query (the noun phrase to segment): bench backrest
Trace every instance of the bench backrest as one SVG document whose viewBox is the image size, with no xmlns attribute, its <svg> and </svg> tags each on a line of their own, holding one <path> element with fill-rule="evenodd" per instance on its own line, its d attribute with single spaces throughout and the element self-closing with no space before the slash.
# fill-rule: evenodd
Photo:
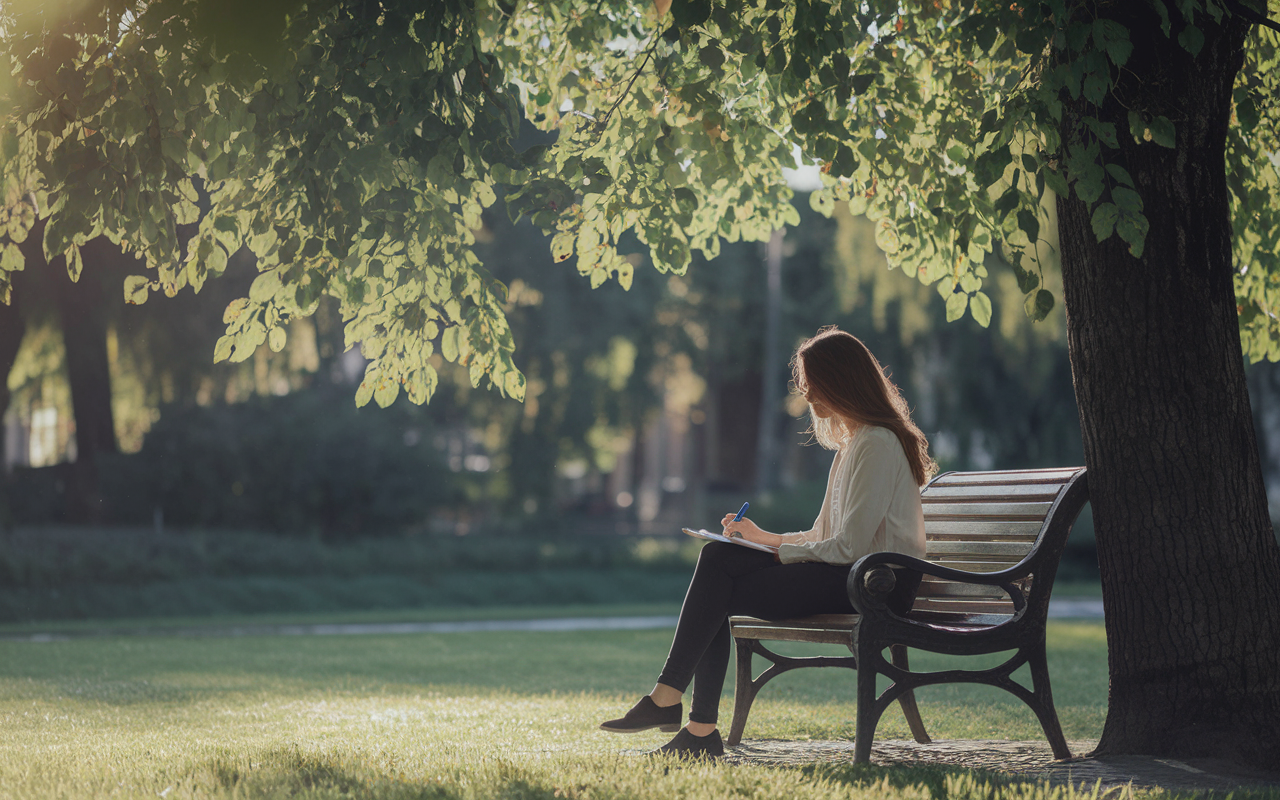
<svg viewBox="0 0 1280 800">
<path fill-rule="evenodd" d="M 971 572 L 997 572 L 1027 561 L 1033 565 L 1033 576 L 1022 583 L 1028 593 L 1028 613 L 1046 610 L 1058 562 L 1071 526 L 1087 499 L 1084 469 L 1080 468 L 981 472 L 949 472 L 937 476 L 921 491 L 927 540 L 926 558 L 941 565 Z M 958 583 L 925 576 L 910 617 L 932 622 L 994 623 L 1015 612 L 1008 595 L 998 587 Z"/>
</svg>

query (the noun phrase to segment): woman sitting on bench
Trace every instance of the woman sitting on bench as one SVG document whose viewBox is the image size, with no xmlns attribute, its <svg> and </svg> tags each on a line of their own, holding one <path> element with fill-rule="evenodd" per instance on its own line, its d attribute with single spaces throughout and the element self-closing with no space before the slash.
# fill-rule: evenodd
<svg viewBox="0 0 1280 800">
<path fill-rule="evenodd" d="M 777 547 L 777 554 L 714 541 L 703 547 L 683 605 L 670 651 L 655 688 L 622 717 L 602 723 L 602 730 L 628 734 L 654 728 L 680 732 L 657 752 L 687 757 L 720 757 L 724 748 L 716 727 L 718 706 L 730 654 L 730 615 L 745 615 L 768 619 L 855 613 L 845 588 L 850 565 L 866 554 L 888 550 L 923 558 L 925 550 L 924 524 L 919 491 L 936 469 L 923 434 L 913 422 L 905 402 L 876 359 L 855 336 L 829 327 L 799 346 L 792 363 L 795 386 L 809 404 L 814 438 L 823 446 L 836 452 L 830 471 L 824 500 L 812 530 L 778 535 L 764 531 L 748 519 L 729 514 L 723 520 L 725 535 Z M 919 578 L 896 586 L 891 604 L 910 608 Z M 692 681 L 694 688 L 688 725 L 681 730 L 683 693 Z"/>
</svg>

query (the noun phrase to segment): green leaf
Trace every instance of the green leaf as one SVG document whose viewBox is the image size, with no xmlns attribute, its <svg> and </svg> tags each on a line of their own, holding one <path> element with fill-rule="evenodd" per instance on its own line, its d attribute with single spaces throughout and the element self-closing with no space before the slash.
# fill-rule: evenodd
<svg viewBox="0 0 1280 800">
<path fill-rule="evenodd" d="M 232 352 L 233 346 L 235 342 L 235 337 L 231 335 L 224 335 L 218 339 L 215 347 L 214 356 L 215 363 L 219 363 L 228 359 Z"/>
<path fill-rule="evenodd" d="M 699 52 L 699 61 L 714 72 L 718 72 L 725 62 L 725 55 L 723 50 L 718 46 L 713 44 L 702 48 Z"/>
<path fill-rule="evenodd" d="M 286 343 L 287 337 L 286 331 L 284 327 L 278 326 L 271 330 L 268 336 L 268 345 L 271 351 L 278 353 L 282 351 Z"/>
<path fill-rule="evenodd" d="M 249 296 L 250 301 L 255 304 L 265 303 L 273 299 L 281 287 L 280 274 L 277 269 L 272 269 L 259 274 L 254 280 L 250 287 Z M 214 250 L 219 251 L 220 247 Z"/>
<path fill-rule="evenodd" d="M 46 261 L 50 261 L 64 252 L 71 243 L 71 238 L 67 224 L 61 215 L 56 215 L 49 218 L 45 226 L 43 241 L 43 248 Z"/>
<path fill-rule="evenodd" d="M 161 141 L 161 151 L 164 156 L 179 165 L 185 166 L 187 162 L 187 152 L 186 143 L 182 140 L 172 136 L 164 136 Z"/>
<path fill-rule="evenodd" d="M 551 252 L 553 259 L 557 262 L 565 261 L 573 255 L 576 235 L 573 231 L 562 231 L 553 237 L 551 245 Z"/>
<path fill-rule="evenodd" d="M 1112 235 L 1120 211 L 1114 203 L 1101 203 L 1095 208 L 1091 218 L 1091 225 L 1096 238 L 1100 242 Z"/>
<path fill-rule="evenodd" d="M 1123 66 L 1133 49 L 1128 30 L 1122 25 L 1111 19 L 1096 19 L 1093 25 L 1093 37 L 1097 46 L 1106 52 L 1111 61 L 1118 66 Z"/>
<path fill-rule="evenodd" d="M 1152 0 L 1152 4 L 1155 8 L 1161 20 L 1160 27 L 1163 34 L 1167 37 L 1171 34 L 1171 21 L 1166 4 L 1163 0 Z"/>
<path fill-rule="evenodd" d="M 682 29 L 701 24 L 707 20 L 710 16 L 712 8 L 711 0 L 672 0 L 670 11 L 675 25 Z"/>
<path fill-rule="evenodd" d="M 405 388 L 411 402 L 420 405 L 429 402 L 437 387 L 438 379 L 436 371 L 428 363 L 421 371 L 417 371 L 406 381 Z"/>
<path fill-rule="evenodd" d="M 1019 265 L 1015 264 L 1013 266 L 1017 280 L 1019 289 L 1023 294 L 1027 294 L 1035 290 L 1039 285 L 1040 281 L 1039 277 L 1036 273 L 1022 269 Z"/>
<path fill-rule="evenodd" d="M 992 314 L 992 305 L 988 296 L 984 292 L 978 291 L 971 297 L 969 306 L 970 312 L 975 320 L 981 327 L 985 328 L 989 326 Z"/>
<path fill-rule="evenodd" d="M 830 174 L 839 177 L 850 177 L 857 168 L 857 161 L 853 150 L 846 144 L 841 143 L 839 146 L 834 157 L 830 163 Z"/>
<path fill-rule="evenodd" d="M 1150 130 L 1152 138 L 1158 145 L 1169 148 L 1176 148 L 1176 131 L 1174 125 L 1167 117 L 1161 116 L 1157 116 L 1150 122 Z"/>
<path fill-rule="evenodd" d="M 1149 223 L 1145 216 L 1135 213 L 1125 213 L 1116 221 L 1116 234 L 1129 245 L 1129 253 L 1136 258 L 1142 258 L 1145 246 L 1145 239 L 1149 231 Z"/>
<path fill-rule="evenodd" d="M 1143 203 L 1141 198 L 1135 190 L 1123 187 L 1115 187 L 1112 192 L 1112 197 L 1118 207 L 1122 211 L 1140 213 L 1143 209 Z"/>
<path fill-rule="evenodd" d="M 1101 71 L 1093 71 L 1086 73 L 1082 86 L 1082 91 L 1085 99 L 1096 106 L 1101 106 L 1105 100 L 1111 85 L 1110 75 Z"/>
<path fill-rule="evenodd" d="M 961 292 L 954 292 L 946 298 L 946 320 L 951 323 L 963 316 L 968 306 L 969 300 L 969 296 Z"/>
<path fill-rule="evenodd" d="M 380 408 L 386 408 L 390 406 L 398 396 L 400 389 L 400 385 L 397 381 L 390 379 L 384 378 L 378 381 L 378 386 L 374 389 L 373 398 Z"/>
<path fill-rule="evenodd" d="M 1106 170 L 1115 180 L 1124 185 L 1130 187 L 1134 186 L 1133 180 L 1129 173 L 1124 168 L 1114 164 L 1108 164 L 1104 166 Z"/>
<path fill-rule="evenodd" d="M 1048 316 L 1054 305 L 1054 296 L 1042 288 L 1033 295 L 1028 296 L 1024 304 L 1024 309 L 1028 317 L 1037 322 L 1044 320 Z"/>
<path fill-rule="evenodd" d="M 0 257 L 0 271 L 19 271 L 23 269 L 25 260 L 20 250 L 16 244 L 10 242 L 5 245 L 3 249 L 3 253 Z"/>
<path fill-rule="evenodd" d="M 148 300 L 151 283 L 146 276 L 130 275 L 124 279 L 124 298 L 127 303 L 140 306 Z"/>
<path fill-rule="evenodd" d="M 377 362 L 371 362 L 367 369 L 364 377 L 356 392 L 355 401 L 357 407 L 363 407 L 371 400 L 378 380 L 378 371 L 376 368 Z"/>
<path fill-rule="evenodd" d="M 1065 198 L 1068 197 L 1070 192 L 1069 185 L 1066 179 L 1060 172 L 1046 167 L 1041 173 L 1044 177 L 1045 181 L 1048 186 L 1057 196 Z"/>
<path fill-rule="evenodd" d="M 1017 215 L 1019 229 L 1025 232 L 1030 242 L 1034 244 L 1039 239 L 1040 227 L 1039 221 L 1035 212 L 1028 210 L 1019 211 Z"/>
<path fill-rule="evenodd" d="M 442 335 L 441 342 L 441 352 L 445 359 L 452 362 L 457 362 L 459 354 L 458 336 L 460 328 L 455 325 L 445 329 Z"/>
<path fill-rule="evenodd" d="M 900 239 L 893 221 L 886 217 L 877 222 L 874 235 L 875 242 L 880 249 L 887 254 L 892 255 L 900 250 Z"/>
<path fill-rule="evenodd" d="M 1252 131 L 1258 124 L 1261 118 L 1261 113 L 1253 97 L 1246 95 L 1237 101 L 1236 106 L 1236 115 L 1240 125 L 1241 130 L 1247 133 Z"/>
<path fill-rule="evenodd" d="M 850 80 L 852 91 L 855 96 L 863 94 L 876 80 L 876 73 L 864 73 L 855 75 Z"/>
<path fill-rule="evenodd" d="M 508 396 L 519 401 L 523 401 L 525 396 L 526 380 L 523 374 L 515 370 L 510 370 L 506 372 L 503 381 L 503 387 Z"/>
<path fill-rule="evenodd" d="M 1194 57 L 1198 56 L 1204 45 L 1205 41 L 1204 33 L 1197 27 L 1193 25 L 1187 25 L 1179 34 L 1177 38 L 1177 42 Z"/>
<path fill-rule="evenodd" d="M 1099 168 L 1086 170 L 1083 175 L 1076 176 L 1075 185 L 1076 194 L 1086 205 L 1090 206 L 1100 198 L 1105 187 L 1103 181 L 1103 170 Z"/>
<path fill-rule="evenodd" d="M 1147 125 L 1143 115 L 1135 111 L 1128 111 L 1128 120 L 1130 128 L 1130 132 L 1135 142 L 1141 142 L 1145 140 L 1147 136 Z"/>
<path fill-rule="evenodd" d="M 79 246 L 71 245 L 64 254 L 64 258 L 69 277 L 74 282 L 78 282 L 83 270 L 83 262 Z"/>
<path fill-rule="evenodd" d="M 1082 118 L 1084 123 L 1094 134 L 1103 143 L 1109 147 L 1115 149 L 1119 147 L 1119 143 L 1114 123 L 1104 123 L 1091 116 Z"/>
</svg>

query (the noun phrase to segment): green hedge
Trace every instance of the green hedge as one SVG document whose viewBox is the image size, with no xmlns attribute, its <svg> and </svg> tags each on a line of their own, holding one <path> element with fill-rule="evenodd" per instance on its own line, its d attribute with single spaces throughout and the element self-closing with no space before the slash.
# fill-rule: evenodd
<svg viewBox="0 0 1280 800">
<path fill-rule="evenodd" d="M 158 509 L 166 525 L 181 527 L 201 526 L 316 534 L 339 538 L 425 527 L 432 513 L 463 504 L 463 486 L 458 474 L 450 471 L 435 443 L 435 430 L 424 410 L 403 402 L 388 409 L 356 409 L 347 393 L 311 391 L 217 406 L 165 407 L 139 453 L 102 458 L 98 465 L 104 500 L 104 521 L 113 524 L 151 525 Z M 62 517 L 66 469 L 18 469 L 7 483 L 8 506 L 16 524 L 58 522 Z"/>
</svg>

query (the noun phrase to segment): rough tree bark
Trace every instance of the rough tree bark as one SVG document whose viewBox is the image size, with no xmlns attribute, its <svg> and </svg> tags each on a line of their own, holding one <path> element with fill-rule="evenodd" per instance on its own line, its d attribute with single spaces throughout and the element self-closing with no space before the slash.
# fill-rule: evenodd
<svg viewBox="0 0 1280 800">
<path fill-rule="evenodd" d="M 1087 208 L 1077 199 L 1059 200 L 1060 236 L 1070 351 L 1094 512 L 1109 645 L 1110 695 L 1108 713 L 1097 753 L 1224 757 L 1273 768 L 1280 763 L 1280 555 L 1269 518 L 1245 379 L 1232 278 L 1231 233 L 1224 157 L 1233 81 L 1241 65 L 1247 23 L 1229 16 L 1219 26 L 1204 18 L 1206 44 L 1195 58 L 1164 34 L 1148 3 L 1097 3 L 1087 11 L 1113 17 L 1129 30 L 1135 47 L 1114 94 L 1100 110 L 1079 102 L 1066 117 L 1064 134 L 1078 114 L 1091 113 L 1115 124 L 1123 147 L 1103 154 L 1132 173 L 1151 225 L 1143 256 L 1135 260 L 1116 236 L 1098 244 Z M 1130 108 L 1166 115 L 1177 127 L 1176 149 L 1132 142 L 1127 115 Z"/>
</svg>

